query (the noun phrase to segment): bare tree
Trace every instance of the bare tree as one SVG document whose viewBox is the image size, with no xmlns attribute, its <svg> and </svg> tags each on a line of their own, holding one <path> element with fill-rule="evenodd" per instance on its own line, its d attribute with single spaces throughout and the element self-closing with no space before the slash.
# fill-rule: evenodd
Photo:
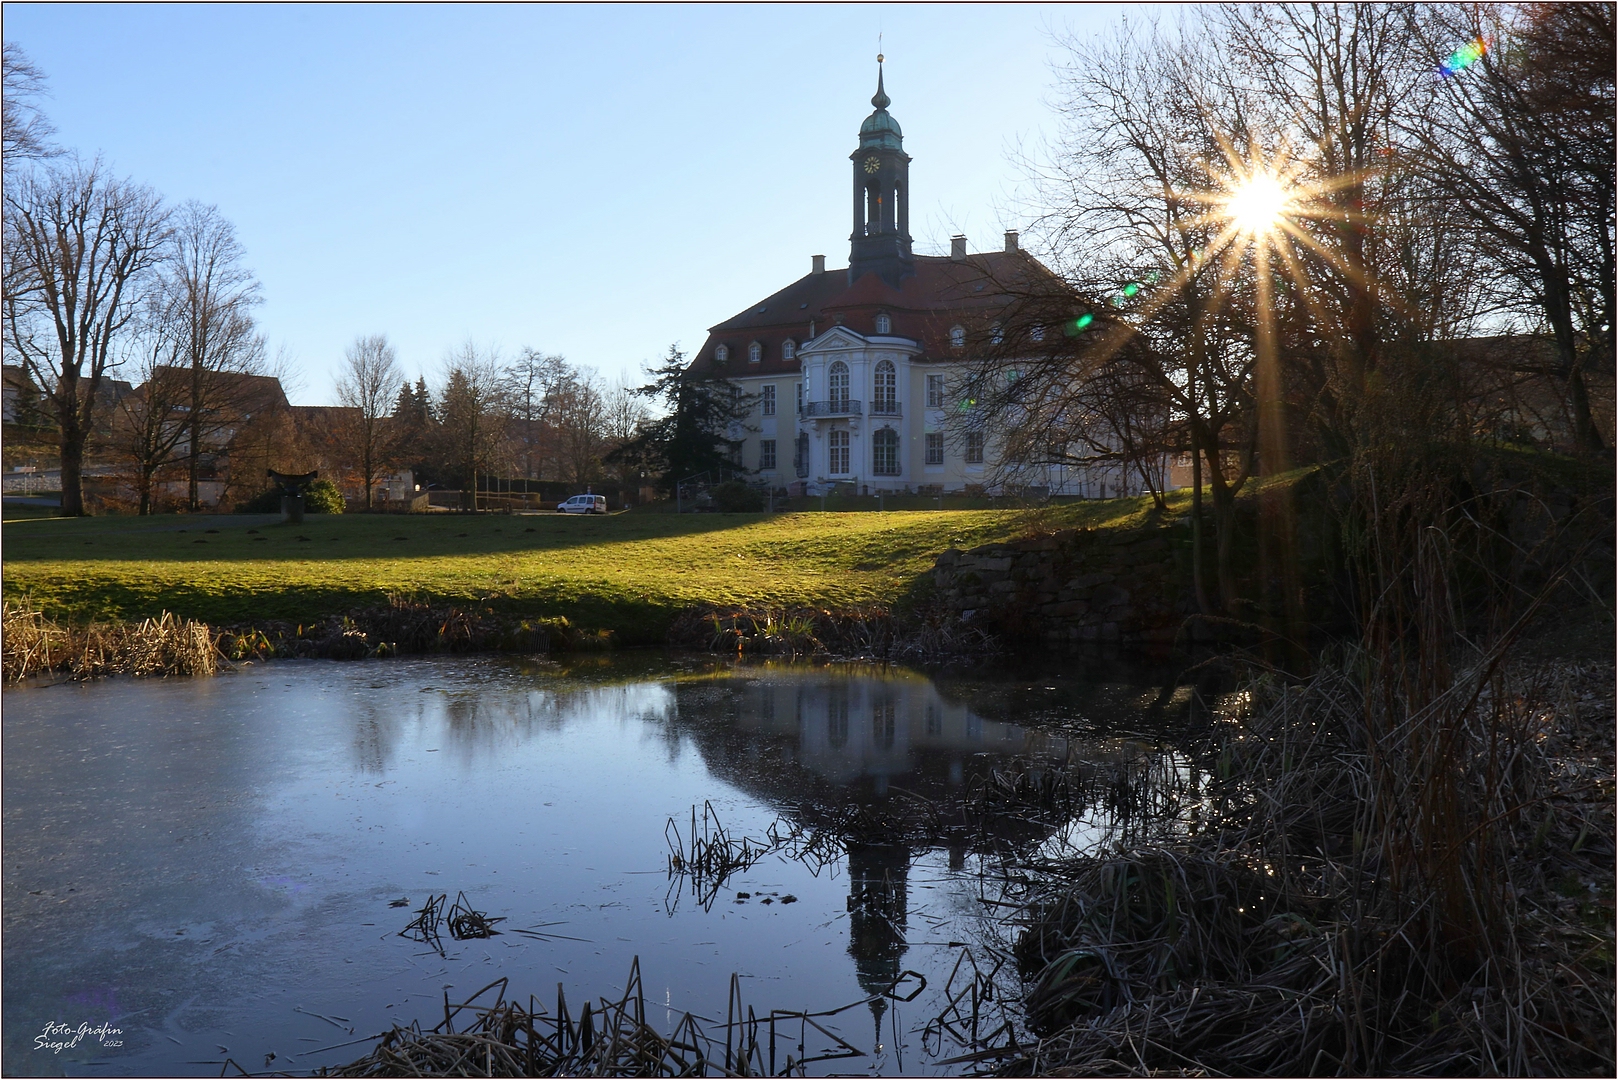
<svg viewBox="0 0 1618 1080">
<path fill-rule="evenodd" d="M 3 47 L 3 102 L 0 106 L 0 124 L 3 128 L 3 152 L 0 156 L 8 170 L 18 162 L 42 159 L 58 155 L 62 152 L 48 141 L 56 130 L 39 108 L 38 100 L 47 93 L 45 76 L 30 61 L 20 46 L 12 42 L 6 42 Z"/>
<path fill-rule="evenodd" d="M 534 479 L 542 475 L 547 456 L 554 454 L 551 406 L 556 401 L 555 390 L 573 371 L 561 355 L 543 353 L 526 346 L 505 373 L 515 438 L 522 454 L 525 478 Z"/>
<path fill-rule="evenodd" d="M 503 452 L 507 423 L 507 385 L 494 351 L 482 349 L 469 340 L 446 356 L 446 378 L 439 402 L 439 419 L 449 452 L 447 456 L 463 473 L 471 509 L 476 509 L 478 476 L 498 460 Z"/>
<path fill-rule="evenodd" d="M 551 390 L 547 411 L 555 430 L 557 458 L 560 473 L 575 485 L 587 485 L 600 475 L 603 454 L 606 450 L 605 427 L 607 421 L 606 400 L 593 370 L 581 369 L 572 371 Z"/>
<path fill-rule="evenodd" d="M 350 430 L 344 433 L 351 450 L 359 459 L 367 511 L 373 507 L 373 485 L 389 459 L 394 433 L 389 414 L 406 382 L 397 364 L 394 350 L 383 334 L 357 338 L 345 352 L 345 368 L 336 386 L 339 404 L 358 411 Z"/>
<path fill-rule="evenodd" d="M 187 507 L 193 512 L 200 510 L 199 483 L 202 459 L 210 440 L 238 424 L 242 396 L 252 384 L 239 378 L 263 373 L 264 348 L 251 317 L 251 308 L 259 302 L 258 282 L 243 264 L 244 254 L 231 224 L 215 208 L 192 201 L 181 206 L 175 216 L 171 244 L 163 264 L 163 319 L 176 346 L 176 360 L 189 371 L 189 399 L 187 403 Z"/>
<path fill-rule="evenodd" d="M 1461 205 L 1507 285 L 1503 303 L 1548 327 L 1555 345 L 1553 374 L 1565 395 L 1577 450 L 1599 450 L 1604 442 L 1592 413 L 1585 373 L 1593 366 L 1611 367 L 1613 353 L 1615 133 L 1613 6 L 1605 2 L 1501 7 L 1491 5 L 1431 6 L 1414 11 L 1411 21 L 1427 56 L 1437 61 L 1462 41 L 1481 42 L 1469 64 L 1433 81 L 1427 107 L 1406 117 L 1403 127 L 1444 196 Z"/>
<path fill-rule="evenodd" d="M 8 179 L 5 188 L 4 301 L 7 342 L 38 386 L 48 391 L 60 432 L 63 513 L 84 514 L 82 479 L 85 445 L 94 428 L 97 395 L 107 370 L 117 363 L 121 336 L 140 308 L 154 266 L 168 238 L 168 215 L 155 193 L 143 186 L 110 177 L 99 161 L 87 164 L 77 160 L 36 175 Z"/>
</svg>

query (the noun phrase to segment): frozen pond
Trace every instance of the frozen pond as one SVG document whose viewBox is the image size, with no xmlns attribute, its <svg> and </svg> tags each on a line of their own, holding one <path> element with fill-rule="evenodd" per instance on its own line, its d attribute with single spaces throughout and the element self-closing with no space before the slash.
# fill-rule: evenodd
<svg viewBox="0 0 1618 1080">
<path fill-rule="evenodd" d="M 755 1008 L 826 1010 L 881 992 L 905 969 L 926 974 L 930 986 L 912 1002 L 875 1001 L 826 1022 L 865 1055 L 821 1065 L 820 1072 L 937 1072 L 914 1030 L 933 1011 L 962 946 L 986 931 L 978 872 L 987 840 L 940 824 L 930 837 L 854 834 L 827 864 L 772 853 L 705 896 L 668 876 L 670 817 L 688 834 L 693 807 L 708 805 L 732 834 L 763 838 L 771 827 L 830 828 L 891 805 L 948 804 L 995 760 L 1068 762 L 1077 748 L 1006 718 L 1075 708 L 1069 684 L 1057 679 L 940 687 L 917 673 L 885 667 L 754 665 L 643 654 L 548 663 L 488 657 L 264 664 L 203 680 L 110 681 L 7 691 L 4 696 L 4 1073 L 218 1075 L 227 1056 L 247 1069 L 308 1070 L 357 1058 L 369 1045 L 322 1049 L 418 1019 L 431 1027 L 445 1006 L 506 975 L 515 994 L 554 998 L 559 982 L 572 1003 L 618 992 L 637 955 L 649 998 L 671 1025 L 684 1011 L 723 1018 L 732 972 Z M 473 908 L 506 919 L 487 940 L 442 940 L 443 954 L 398 934 L 430 895 L 464 893 Z M 76 1041 L 47 1026 L 95 1027 Z M 998 842 L 1038 844 L 1038 831 Z"/>
</svg>

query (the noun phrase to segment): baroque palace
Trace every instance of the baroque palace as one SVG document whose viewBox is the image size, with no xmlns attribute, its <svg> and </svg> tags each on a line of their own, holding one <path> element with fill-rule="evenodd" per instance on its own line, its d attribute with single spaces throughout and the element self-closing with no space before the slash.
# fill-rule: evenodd
<svg viewBox="0 0 1618 1080">
<path fill-rule="evenodd" d="M 911 249 L 909 165 L 900 126 L 889 112 L 879 60 L 878 86 L 852 161 L 852 230 L 848 268 L 827 269 L 825 255 L 812 256 L 811 272 L 712 328 L 688 369 L 693 377 L 723 377 L 740 387 L 752 411 L 733 437 L 742 436 L 741 465 L 775 488 L 813 495 L 840 487 L 862 493 L 994 491 L 1003 480 L 992 432 L 972 427 L 969 404 L 954 400 L 952 390 L 972 365 L 968 328 L 991 323 L 1008 283 L 1053 275 L 1019 246 L 1017 232 L 1006 232 L 1003 250 L 968 254 L 965 236 L 953 236 L 950 256 L 916 256 Z M 1115 467 L 1071 468 L 1019 469 L 1018 484 L 1040 486 L 1051 494 L 1099 496 L 1133 493 L 1123 472 Z"/>
</svg>

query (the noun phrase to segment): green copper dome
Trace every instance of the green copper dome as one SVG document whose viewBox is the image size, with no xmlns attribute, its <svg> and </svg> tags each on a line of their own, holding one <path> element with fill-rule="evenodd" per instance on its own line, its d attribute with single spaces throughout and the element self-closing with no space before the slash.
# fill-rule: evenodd
<svg viewBox="0 0 1618 1080">
<path fill-rule="evenodd" d="M 879 78 L 877 91 L 871 100 L 875 110 L 862 124 L 860 130 L 860 149 L 872 149 L 902 150 L 902 131 L 899 124 L 886 110 L 891 101 L 884 89 L 882 71 L 879 63 Z"/>
</svg>

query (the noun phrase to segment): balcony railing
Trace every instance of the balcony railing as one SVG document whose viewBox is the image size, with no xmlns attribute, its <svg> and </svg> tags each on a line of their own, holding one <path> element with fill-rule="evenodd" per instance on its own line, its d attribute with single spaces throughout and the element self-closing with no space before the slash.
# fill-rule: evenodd
<svg viewBox="0 0 1618 1080">
<path fill-rule="evenodd" d="M 855 399 L 837 399 L 830 401 L 818 401 L 806 402 L 800 410 L 800 416 L 812 418 L 817 417 L 856 416 L 862 415 L 862 402 Z"/>
<path fill-rule="evenodd" d="M 895 401 L 876 401 L 871 404 L 870 415 L 875 416 L 898 417 L 902 415 L 899 403 Z"/>
</svg>

